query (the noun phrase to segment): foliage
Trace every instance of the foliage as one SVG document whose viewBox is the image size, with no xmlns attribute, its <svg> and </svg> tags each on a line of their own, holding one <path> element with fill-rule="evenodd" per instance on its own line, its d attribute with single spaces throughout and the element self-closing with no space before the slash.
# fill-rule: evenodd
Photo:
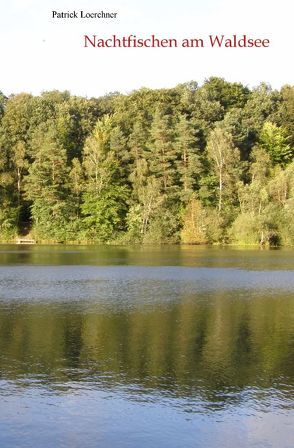
<svg viewBox="0 0 294 448">
<path fill-rule="evenodd" d="M 124 96 L 116 92 L 100 98 L 86 98 L 71 96 L 69 92 L 45 92 L 38 96 L 23 93 L 6 97 L 0 92 L 0 240 L 8 240 L 29 231 L 40 241 L 83 241 L 149 243 L 172 243 L 179 242 L 191 244 L 218 243 L 233 243 L 274 245 L 279 244 L 292 245 L 294 232 L 293 129 L 293 86 L 284 86 L 277 92 L 264 83 L 252 90 L 239 83 L 230 83 L 220 78 L 212 77 L 201 86 L 195 80 L 169 89 L 141 89 Z"/>
<path fill-rule="evenodd" d="M 284 129 L 278 127 L 274 124 L 270 122 L 265 122 L 263 126 L 262 130 L 260 134 L 260 143 L 263 148 L 268 152 L 274 164 L 279 164 L 283 166 L 292 161 L 294 157 L 294 149 L 290 147 L 290 144 L 288 143 L 289 139 Z"/>
<path fill-rule="evenodd" d="M 202 244 L 208 242 L 207 233 L 206 234 L 207 229 L 206 225 L 207 223 L 205 210 L 200 201 L 194 198 L 193 197 L 188 204 L 184 214 L 183 221 L 183 226 L 181 232 L 181 242 L 188 244 Z"/>
</svg>

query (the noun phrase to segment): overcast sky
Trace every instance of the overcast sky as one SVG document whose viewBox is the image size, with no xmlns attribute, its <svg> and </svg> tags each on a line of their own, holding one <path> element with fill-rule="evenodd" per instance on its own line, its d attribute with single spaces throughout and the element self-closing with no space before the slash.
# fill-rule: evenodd
<svg viewBox="0 0 294 448">
<path fill-rule="evenodd" d="M 264 81 L 277 88 L 286 83 L 293 84 L 293 11 L 292 0 L 176 0 L 100 0 L 0 0 L 1 9 L 0 22 L 0 47 L 1 53 L 0 88 L 6 95 L 24 91 L 36 94 L 44 90 L 70 90 L 74 95 L 97 96 L 113 91 L 127 92 L 142 87 L 170 87 L 183 82 L 194 80 L 201 82 L 211 76 L 220 76 L 229 81 L 239 81 L 252 87 Z M 96 35 L 104 39 L 114 34 L 120 36 L 132 34 L 143 37 L 155 34 L 162 38 L 202 38 L 215 33 L 224 34 L 228 37 L 235 34 L 258 38 L 270 38 L 271 48 L 257 49 L 214 49 L 210 48 L 120 49 L 83 48 L 83 34 Z M 119 13 L 116 20 L 87 19 L 52 20 L 52 10 L 68 11 L 80 10 L 98 12 L 102 10 Z"/>
</svg>

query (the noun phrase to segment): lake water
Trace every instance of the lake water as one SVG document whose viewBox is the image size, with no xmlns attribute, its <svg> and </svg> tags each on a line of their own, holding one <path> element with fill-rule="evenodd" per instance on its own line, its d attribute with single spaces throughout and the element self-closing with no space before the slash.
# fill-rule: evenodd
<svg viewBox="0 0 294 448">
<path fill-rule="evenodd" d="M 9 246 L 2 245 L 0 251 L 0 448 L 22 447 L 116 448 L 294 448 L 294 251 L 196 247 L 163 247 Z"/>
</svg>

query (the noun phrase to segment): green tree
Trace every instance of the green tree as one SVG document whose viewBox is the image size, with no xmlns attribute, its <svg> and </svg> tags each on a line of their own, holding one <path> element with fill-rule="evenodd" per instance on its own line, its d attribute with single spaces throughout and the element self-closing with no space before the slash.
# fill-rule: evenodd
<svg viewBox="0 0 294 448">
<path fill-rule="evenodd" d="M 233 145 L 232 139 L 231 135 L 219 127 L 217 127 L 211 133 L 208 141 L 207 148 L 208 157 L 211 163 L 213 171 L 218 180 L 218 209 L 220 213 L 224 207 L 224 202 L 229 200 L 234 205 L 235 187 L 236 183 L 238 180 L 240 169 L 240 157 L 239 152 Z"/>
<path fill-rule="evenodd" d="M 181 232 L 181 242 L 189 244 L 200 244 L 207 243 L 208 239 L 206 233 L 207 229 L 206 227 L 207 223 L 206 214 L 205 210 L 200 201 L 194 197 L 190 201 L 187 206 L 183 218 L 183 226 Z"/>
<path fill-rule="evenodd" d="M 120 170 L 120 164 L 117 158 L 117 147 L 113 148 L 112 131 L 117 129 L 113 127 L 113 118 L 106 116 L 98 121 L 92 133 L 86 141 L 83 154 L 83 165 L 85 172 L 85 188 L 81 207 L 83 219 L 84 235 L 88 238 L 106 241 L 122 230 L 124 230 L 127 207 L 128 187 L 125 185 L 121 185 Z"/>
<path fill-rule="evenodd" d="M 276 113 L 271 116 L 271 120 L 284 129 L 286 133 L 289 137 L 289 141 L 288 142 L 292 148 L 294 145 L 294 122 L 293 118 L 294 114 L 294 86 L 286 85 L 282 87 L 280 94 L 280 101 Z"/>
<path fill-rule="evenodd" d="M 54 128 L 47 129 L 45 127 L 36 132 L 32 144 L 36 158 L 29 168 L 29 173 L 25 180 L 25 185 L 26 197 L 31 203 L 32 216 L 37 235 L 45 238 L 62 239 L 67 239 L 66 227 L 71 211 L 69 206 L 68 171 L 66 150 L 60 145 Z"/>
<path fill-rule="evenodd" d="M 250 95 L 250 92 L 248 88 L 243 86 L 241 83 L 231 83 L 226 81 L 222 78 L 215 77 L 211 77 L 204 82 L 203 89 L 207 92 L 209 99 L 214 101 L 218 101 L 225 110 L 227 110 L 234 107 L 243 108 L 248 100 Z"/>
<path fill-rule="evenodd" d="M 3 133 L 2 135 L 0 127 L 0 239 L 3 240 L 12 238 L 17 234 L 18 212 L 19 212 L 15 196 L 13 172 L 10 165 L 9 152 L 4 142 Z"/>
<path fill-rule="evenodd" d="M 4 94 L 0 91 L 0 119 L 1 119 L 4 113 L 5 106 L 7 99 Z"/>
<path fill-rule="evenodd" d="M 133 195 L 135 201 L 138 200 L 139 191 L 142 187 L 146 186 L 147 179 L 149 172 L 149 168 L 147 160 L 148 154 L 147 144 L 148 140 L 148 130 L 144 121 L 144 117 L 139 116 L 134 124 L 129 137 L 128 144 L 131 159 L 130 162 L 130 172 L 129 179 L 132 185 Z"/>
<path fill-rule="evenodd" d="M 175 185 L 176 175 L 176 170 L 175 166 L 176 158 L 176 152 L 173 144 L 174 134 L 171 121 L 171 117 L 169 115 L 165 115 L 157 108 L 150 131 L 149 153 L 149 161 L 150 173 L 162 181 L 162 187 L 165 192 Z"/>
<path fill-rule="evenodd" d="M 280 128 L 276 125 L 270 122 L 266 121 L 264 124 L 260 134 L 260 144 L 269 154 L 274 164 L 278 164 L 285 165 L 290 162 L 294 161 L 294 149 L 290 147 L 289 141 L 289 137 L 283 128 Z"/>
<path fill-rule="evenodd" d="M 71 163 L 71 168 L 69 174 L 69 188 L 71 192 L 72 196 L 74 213 L 74 216 L 76 220 L 80 218 L 80 210 L 82 199 L 82 195 L 84 187 L 84 177 L 83 168 L 78 158 L 74 158 Z"/>
<path fill-rule="evenodd" d="M 105 188 L 95 195 L 87 192 L 83 195 L 83 202 L 81 207 L 83 217 L 84 231 L 81 233 L 88 239 L 99 241 L 107 241 L 113 239 L 118 236 L 121 231 L 125 230 L 125 219 L 127 211 L 127 207 L 128 189 L 123 186 L 112 185 L 111 188 Z"/>
<path fill-rule="evenodd" d="M 188 200 L 198 186 L 200 177 L 203 173 L 203 168 L 201 158 L 201 153 L 198 144 L 197 130 L 191 121 L 185 116 L 181 114 L 176 124 L 174 145 L 177 155 L 177 159 L 176 164 L 179 177 L 179 184 L 181 188 L 181 195 L 184 200 Z"/>
</svg>

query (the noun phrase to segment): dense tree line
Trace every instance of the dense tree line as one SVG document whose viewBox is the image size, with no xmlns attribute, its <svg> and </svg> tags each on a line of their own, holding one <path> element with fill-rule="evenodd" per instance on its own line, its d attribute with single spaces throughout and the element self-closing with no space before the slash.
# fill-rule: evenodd
<svg viewBox="0 0 294 448">
<path fill-rule="evenodd" d="M 231 83 L 219 78 L 210 78 L 201 86 L 194 82 L 179 85 L 174 88 L 154 90 L 144 88 L 126 95 L 114 93 L 98 98 L 84 98 L 57 91 L 45 92 L 38 96 L 23 93 L 6 97 L 0 93 L 0 237 L 2 241 L 14 239 L 17 234 L 28 232 L 39 241 L 66 241 L 136 243 L 168 242 L 201 243 L 294 244 L 294 192 L 293 133 L 294 86 L 285 86 L 277 91 L 264 84 L 251 90 L 239 83 Z"/>
</svg>

